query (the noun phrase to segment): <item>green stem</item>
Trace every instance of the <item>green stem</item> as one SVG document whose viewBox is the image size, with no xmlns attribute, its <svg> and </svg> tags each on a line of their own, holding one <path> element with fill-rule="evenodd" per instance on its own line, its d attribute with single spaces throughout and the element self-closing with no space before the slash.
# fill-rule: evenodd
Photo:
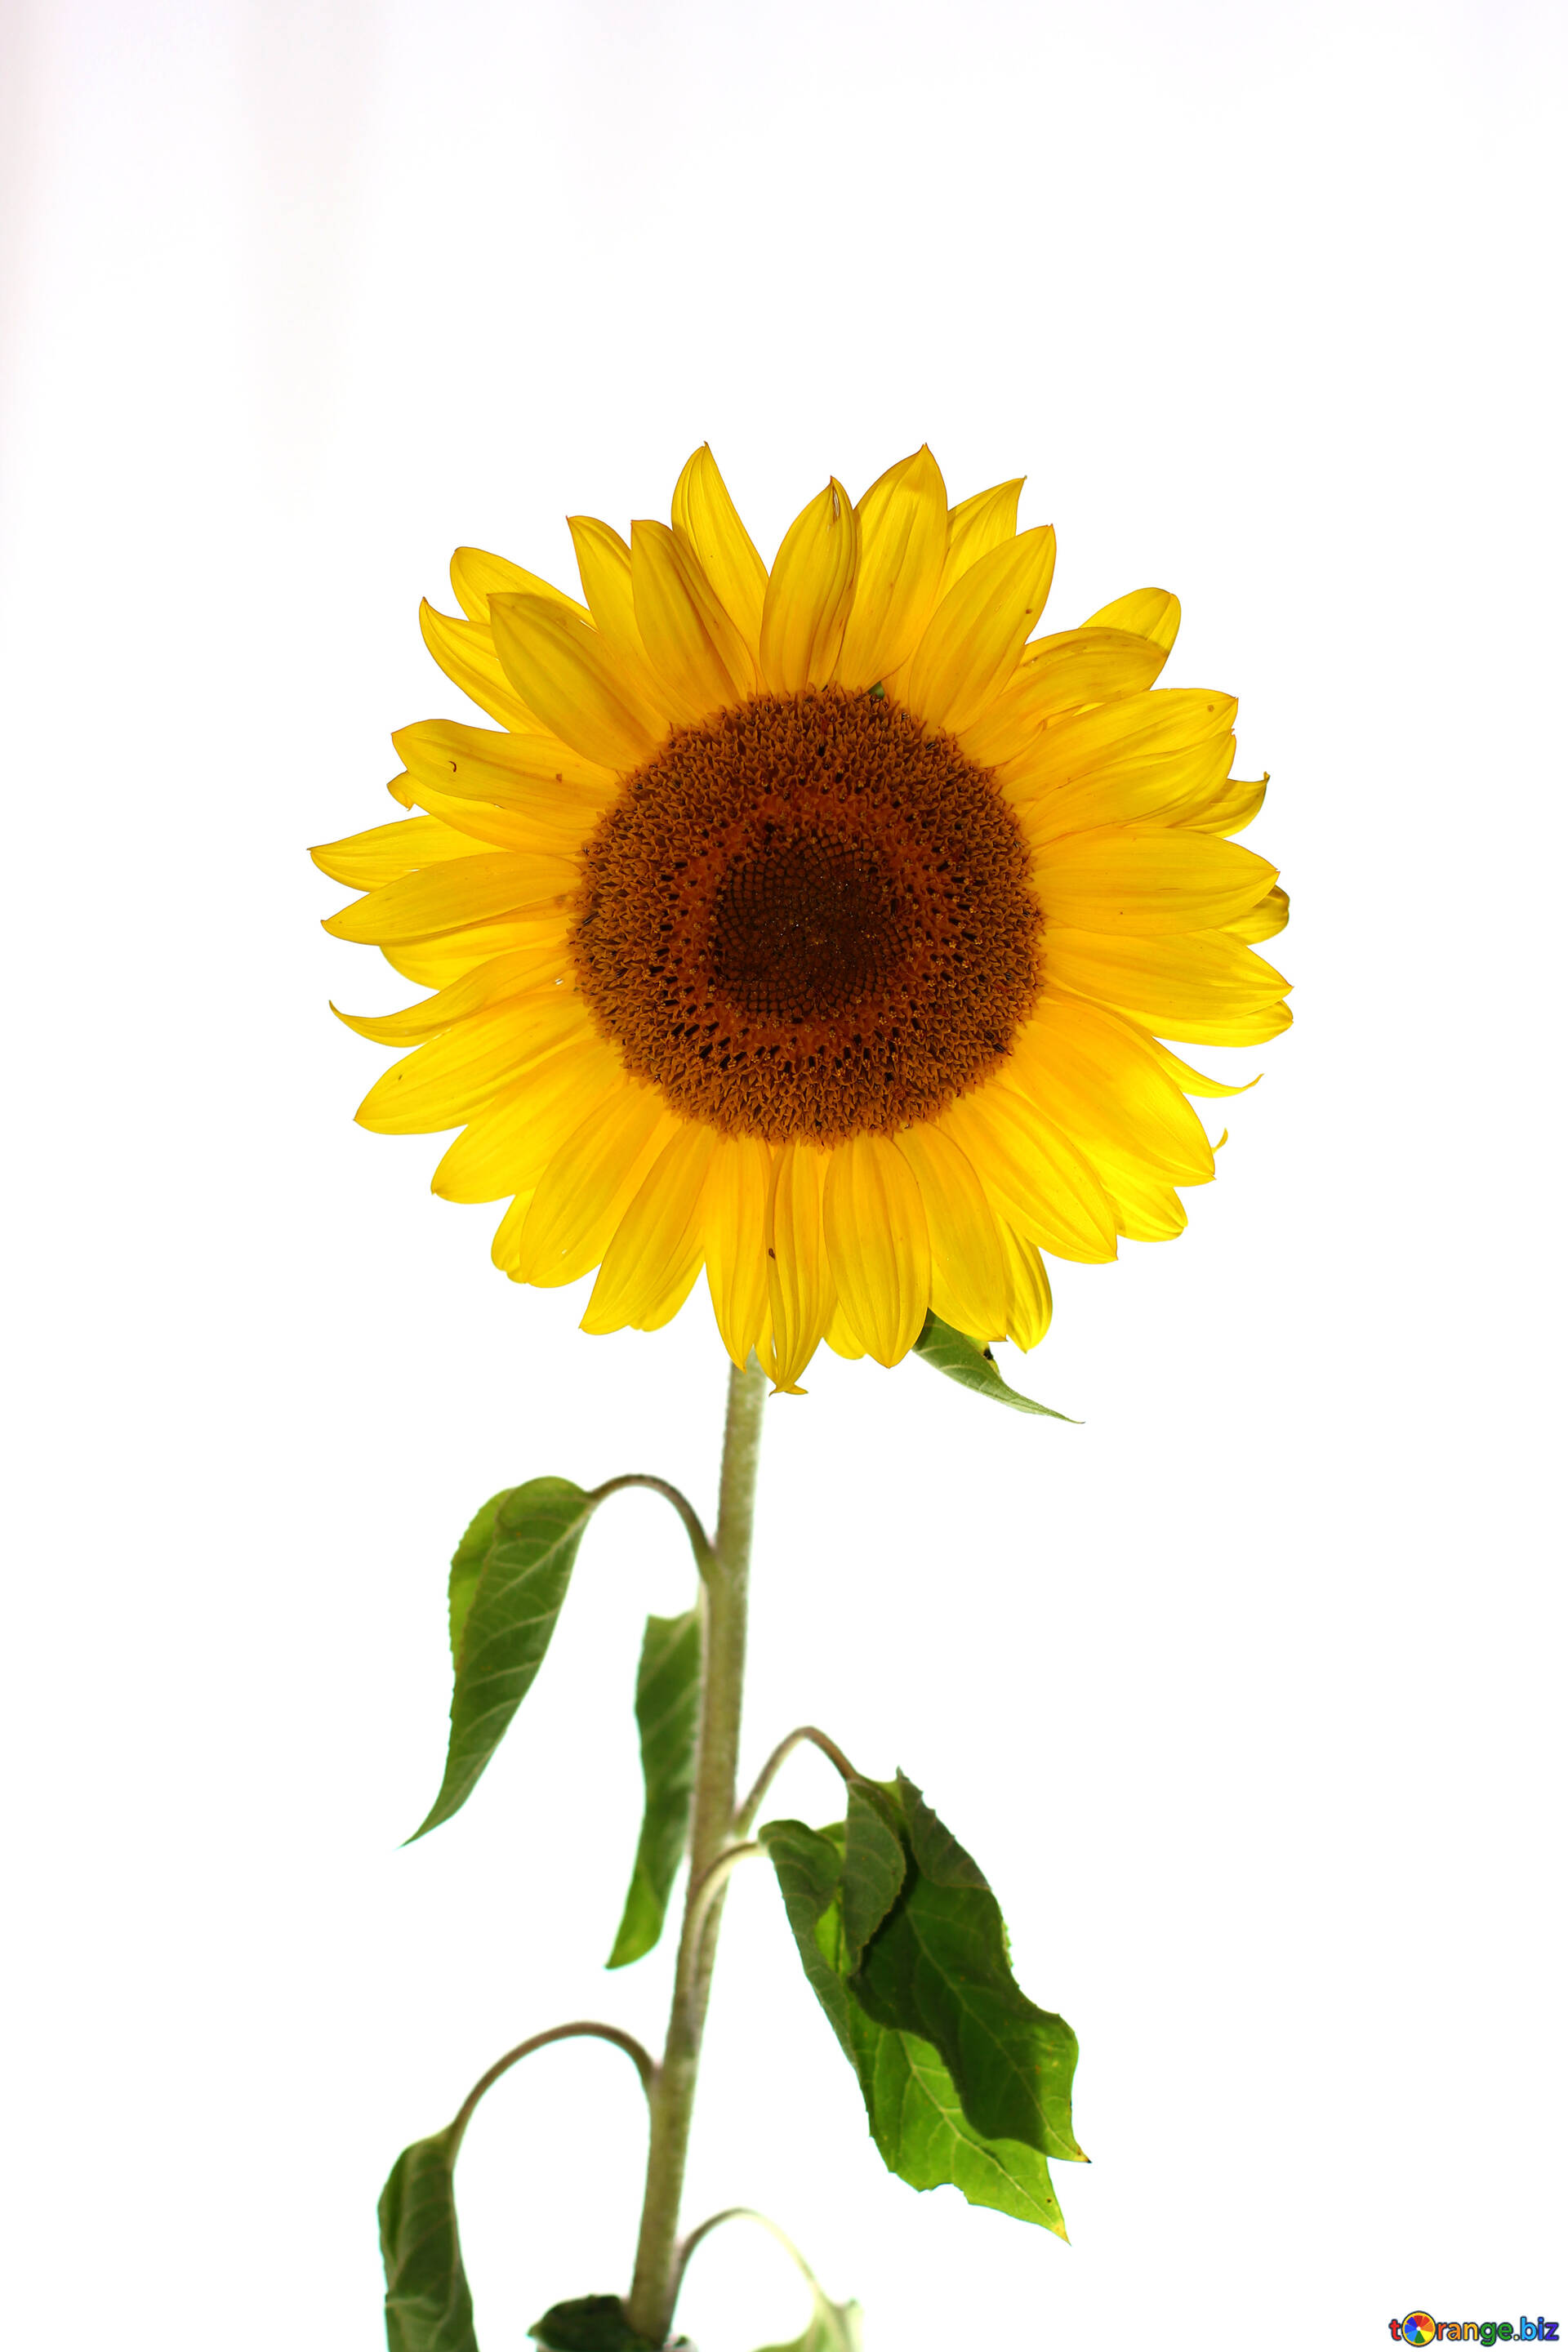
<svg viewBox="0 0 1568 2352">
<path fill-rule="evenodd" d="M 700 2049 L 725 1889 L 703 1885 L 732 1839 L 745 1646 L 748 1578 L 765 1381 L 754 1360 L 744 1371 L 731 1369 L 718 1518 L 703 1596 L 703 1675 L 686 1906 L 665 2052 L 651 2089 L 649 2147 L 644 2204 L 633 2284 L 625 2306 L 632 2327 L 658 2346 L 666 2343 L 678 2285 L 677 2250 L 679 2211 Z"/>
</svg>

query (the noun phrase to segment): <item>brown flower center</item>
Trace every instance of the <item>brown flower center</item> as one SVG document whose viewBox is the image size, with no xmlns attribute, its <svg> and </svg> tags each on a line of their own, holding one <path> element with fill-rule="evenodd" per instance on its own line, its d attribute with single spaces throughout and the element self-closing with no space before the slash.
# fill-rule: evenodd
<svg viewBox="0 0 1568 2352">
<path fill-rule="evenodd" d="M 678 1112 L 725 1132 L 828 1143 L 931 1118 L 996 1067 L 1039 993 L 1041 916 L 1028 883 L 1029 855 L 1016 820 L 989 775 L 889 698 L 829 690 L 796 698 L 763 696 L 698 728 L 679 730 L 626 785 L 588 841 L 573 950 L 580 983 L 599 1024 L 634 1073 L 657 1083 Z"/>
</svg>

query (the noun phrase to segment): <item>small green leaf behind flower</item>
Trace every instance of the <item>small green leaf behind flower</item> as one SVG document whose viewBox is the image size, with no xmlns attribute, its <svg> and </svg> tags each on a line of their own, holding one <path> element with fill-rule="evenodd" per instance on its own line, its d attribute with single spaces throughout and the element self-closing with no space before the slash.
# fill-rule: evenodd
<svg viewBox="0 0 1568 2352">
<path fill-rule="evenodd" d="M 686 1846 L 694 1781 L 701 1664 L 701 1613 L 695 1609 L 676 1617 L 647 1619 L 637 1675 L 636 1702 L 645 1789 L 645 1810 L 633 1873 L 620 1925 L 607 1965 L 612 1969 L 635 1961 L 655 1948 L 661 1936 L 670 1891 Z"/>
<path fill-rule="evenodd" d="M 858 1948 L 845 1923 L 852 1910 L 864 1929 L 868 1879 L 862 1862 L 852 1863 L 849 1825 L 816 1833 L 798 1822 L 770 1822 L 757 1833 L 772 1857 L 804 1969 L 860 2083 L 873 2138 L 889 2168 L 920 2190 L 951 2183 L 968 2200 L 1066 2235 L 1047 2157 L 1083 2160 L 1070 2124 L 1070 2089 L 1078 2046 L 1069 2026 L 1028 2000 L 1013 1979 L 1000 1910 L 982 1874 L 901 1774 L 890 1789 L 860 1782 L 878 1821 L 896 1820 L 905 1864 L 903 1877 L 883 1916 Z M 856 1843 L 866 1846 L 864 1812 Z M 886 1872 L 870 1874 L 885 1888 Z"/>
<path fill-rule="evenodd" d="M 840 2305 L 832 2302 L 814 2284 L 814 2311 L 804 2333 L 786 2346 L 765 2347 L 765 2352 L 862 2352 L 861 2306 L 854 2301 Z"/>
<path fill-rule="evenodd" d="M 1072 1418 L 1022 1395 L 1004 1381 L 989 1348 L 929 1314 L 912 1351 L 937 1370 L 976 1393 L 1022 1412 L 1071 1422 Z"/>
<path fill-rule="evenodd" d="M 597 1504 L 584 1491 L 567 1480 L 545 1477 L 491 1496 L 471 1523 L 453 1558 L 449 1583 L 449 1615 L 455 1663 L 448 1752 L 441 1789 L 416 1839 L 453 1816 L 471 1792 L 539 1671 L 554 1630 L 584 1533 Z"/>
<path fill-rule="evenodd" d="M 386 2281 L 385 2318 L 389 2352 L 478 2352 L 471 2298 L 462 2262 L 454 2196 L 453 2170 L 460 2133 L 456 2126 L 405 2148 L 395 2163 L 381 2195 L 378 2214 Z"/>
</svg>

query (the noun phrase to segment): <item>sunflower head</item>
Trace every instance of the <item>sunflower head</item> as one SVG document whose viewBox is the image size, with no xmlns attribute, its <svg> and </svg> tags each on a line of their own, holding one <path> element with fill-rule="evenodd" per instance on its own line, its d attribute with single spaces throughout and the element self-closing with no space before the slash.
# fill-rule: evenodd
<svg viewBox="0 0 1568 2352">
<path fill-rule="evenodd" d="M 433 992 L 404 1012 L 348 1024 L 405 1051 L 360 1106 L 361 1123 L 384 1133 L 461 1129 L 435 1173 L 436 1192 L 460 1202 L 507 1201 L 492 1255 L 514 1281 L 559 1286 L 598 1269 L 583 1327 L 657 1328 L 679 1310 L 703 1268 L 724 1346 L 792 1391 L 818 1344 L 890 1365 L 911 1347 L 930 1311 L 977 1339 L 1036 1344 L 1051 1317 L 1043 1252 L 1079 1261 L 1113 1258 L 1120 1237 L 1168 1239 L 1185 1224 L 1177 1188 L 1212 1177 L 1214 1151 L 1186 1097 L 1236 1092 L 1186 1066 L 1161 1040 L 1259 1044 L 1289 1024 L 1284 980 L 1255 951 L 1287 919 L 1274 868 L 1229 838 L 1258 814 L 1265 785 L 1233 780 L 1235 699 L 1215 691 L 1156 688 L 1180 615 L 1173 595 L 1135 591 L 1068 632 L 1038 635 L 1056 551 L 1050 529 L 1016 530 L 1016 480 L 952 507 L 929 449 L 900 461 L 853 504 L 836 479 L 805 509 L 765 568 L 704 446 L 679 477 L 670 525 L 572 520 L 584 601 L 499 558 L 465 548 L 451 567 L 461 618 L 421 609 L 426 646 L 495 729 L 435 720 L 401 730 L 393 796 L 414 814 L 313 852 L 325 872 L 366 894 L 326 924 Z"/>
</svg>

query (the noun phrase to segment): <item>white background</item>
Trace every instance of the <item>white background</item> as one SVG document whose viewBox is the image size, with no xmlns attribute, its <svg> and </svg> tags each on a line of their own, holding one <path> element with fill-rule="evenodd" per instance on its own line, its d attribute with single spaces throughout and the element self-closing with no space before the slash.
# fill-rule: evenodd
<svg viewBox="0 0 1568 2352">
<path fill-rule="evenodd" d="M 1254 842 L 1285 870 L 1299 1023 L 1227 1117 L 1232 1137 L 1184 1240 L 1061 1276 L 1056 1329 L 1016 1376 L 1085 1427 L 994 1413 L 928 1372 L 822 1362 L 767 1418 L 747 1759 L 813 1717 L 877 1773 L 905 1765 L 992 1874 L 1025 1986 L 1080 2032 L 1078 2117 L 1093 2168 L 1059 2169 L 1073 2246 L 884 2176 L 763 1873 L 733 1891 L 689 2204 L 761 2204 L 868 2313 L 868 2352 L 998 2345 L 1373 2346 L 1411 2305 L 1480 2319 L 1563 2310 L 1560 1593 L 1552 1542 L 1560 1408 L 1561 378 L 1549 325 L 1560 272 L 1561 21 L 1524 5 L 879 5 L 12 0 L 5 20 L 5 670 L 16 1537 L 8 1604 L 8 2341 L 65 2352 L 373 2352 L 382 2341 L 374 2196 L 398 2147 L 441 2124 L 489 2058 L 529 2030 L 587 2010 L 658 2033 L 666 1962 L 604 1979 L 640 1796 L 629 1700 L 642 1612 L 686 1605 L 679 1538 L 651 1497 L 604 1515 L 538 1688 L 466 1813 L 406 1853 L 443 1756 L 445 1561 L 470 1509 L 504 1483 L 650 1467 L 711 1495 L 723 1366 L 701 1297 L 661 1336 L 579 1337 L 580 1295 L 515 1291 L 488 1264 L 491 1214 L 430 1200 L 434 1141 L 372 1139 L 350 1117 L 384 1058 L 329 1016 L 406 1001 L 379 960 L 315 928 L 341 901 L 302 847 L 390 817 L 391 727 L 465 709 L 421 651 L 414 610 L 466 541 L 572 582 L 564 513 L 660 514 L 689 450 L 709 437 L 764 552 L 832 467 L 855 489 L 927 437 L 955 496 L 1027 470 L 1025 520 L 1058 525 L 1057 626 L 1147 581 L 1176 588 L 1187 617 L 1168 679 L 1240 692 L 1243 769 L 1275 777 Z M 579 2044 L 514 2074 L 475 2123 L 458 2177 L 482 2344 L 501 2352 L 552 2300 L 625 2283 L 642 2165 L 636 2084 L 617 2054 Z M 699 2258 L 682 2318 L 705 2352 L 746 2352 L 800 2326 L 800 2289 L 764 2239 L 731 2231 Z M 780 1807 L 826 1818 L 832 1776 L 801 1760 Z"/>
</svg>

